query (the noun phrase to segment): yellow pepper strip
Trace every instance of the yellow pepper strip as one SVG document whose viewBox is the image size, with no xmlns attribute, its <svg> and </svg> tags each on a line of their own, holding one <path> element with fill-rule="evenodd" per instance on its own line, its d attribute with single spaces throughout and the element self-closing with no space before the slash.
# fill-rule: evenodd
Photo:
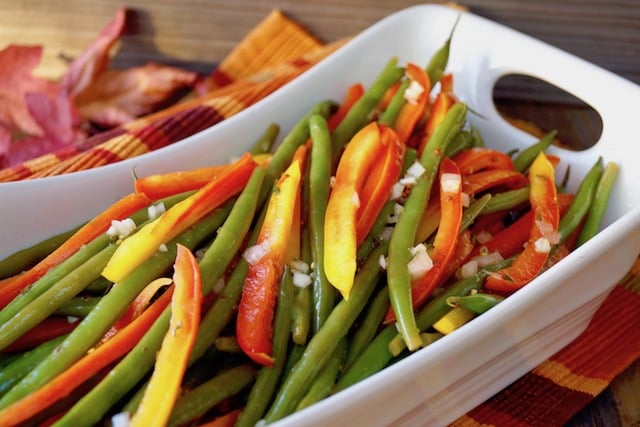
<svg viewBox="0 0 640 427">
<path fill-rule="evenodd" d="M 130 427 L 153 427 L 166 425 L 180 390 L 181 384 L 199 327 L 202 298 L 202 284 L 200 272 L 196 258 L 188 248 L 178 244 L 173 279 L 175 287 L 171 302 L 171 318 L 169 328 L 164 338 L 156 359 L 154 370 L 139 407 L 131 419 Z"/>
<path fill-rule="evenodd" d="M 247 153 L 191 196 L 173 206 L 152 222 L 146 225 L 136 233 L 124 239 L 103 270 L 102 275 L 112 282 L 118 282 L 148 259 L 166 243 L 175 237 L 243 189 L 256 165 L 251 156 Z"/>
<path fill-rule="evenodd" d="M 461 307 L 456 307 L 451 310 L 436 322 L 434 323 L 433 328 L 444 335 L 447 335 L 460 327 L 472 319 L 476 315 L 471 311 Z"/>
<path fill-rule="evenodd" d="M 238 310 L 236 325 L 236 338 L 240 347 L 246 355 L 259 364 L 267 366 L 273 365 L 274 359 L 272 353 L 273 321 L 279 286 L 288 258 L 292 228 L 295 224 L 294 216 L 299 199 L 301 176 L 299 160 L 294 160 L 280 178 L 269 200 L 262 227 L 255 245 L 246 250 L 244 256 L 249 265 Z"/>
<path fill-rule="evenodd" d="M 348 299 L 351 288 L 353 284 L 357 266 L 356 261 L 357 242 L 356 229 L 357 215 L 360 204 L 360 193 L 367 179 L 378 179 L 368 175 L 376 161 L 383 153 L 384 148 L 380 141 L 380 131 L 376 122 L 372 122 L 357 132 L 347 145 L 338 165 L 335 178 L 335 183 L 329 198 L 325 215 L 324 238 L 325 242 L 324 255 L 324 265 L 327 279 L 342 295 L 344 299 Z"/>
</svg>

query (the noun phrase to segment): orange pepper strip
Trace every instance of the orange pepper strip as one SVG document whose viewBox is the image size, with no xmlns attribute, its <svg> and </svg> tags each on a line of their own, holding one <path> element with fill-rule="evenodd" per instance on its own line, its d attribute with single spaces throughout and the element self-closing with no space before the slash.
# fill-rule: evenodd
<svg viewBox="0 0 640 427">
<path fill-rule="evenodd" d="M 337 111 L 331 115 L 327 121 L 328 128 L 332 131 L 340 124 L 351 108 L 357 101 L 361 98 L 365 91 L 364 85 L 360 83 L 356 83 L 349 87 L 345 96 Z"/>
<path fill-rule="evenodd" d="M 377 159 L 370 174 L 370 178 L 365 182 L 360 195 L 361 202 L 357 214 L 356 226 L 357 246 L 363 241 L 371 230 L 384 204 L 389 198 L 393 187 L 400 177 L 404 156 L 406 149 L 406 145 L 399 140 L 397 135 L 392 129 L 385 126 L 380 126 L 380 142 L 385 148 L 385 152 L 383 156 Z"/>
<path fill-rule="evenodd" d="M 335 183 L 329 197 L 325 215 L 325 222 L 324 237 L 325 241 L 324 254 L 324 262 L 325 272 L 328 280 L 336 289 L 340 291 L 344 299 L 348 298 L 354 279 L 357 266 L 356 261 L 357 241 L 356 228 L 357 216 L 361 203 L 361 191 L 367 179 L 371 179 L 370 174 L 376 162 L 383 154 L 384 146 L 380 142 L 380 130 L 377 122 L 372 122 L 356 133 L 347 145 L 338 165 L 335 178 Z"/>
<path fill-rule="evenodd" d="M 172 280 L 167 277 L 160 277 L 147 285 L 138 295 L 133 302 L 130 303 L 125 312 L 104 335 L 101 341 L 103 342 L 109 339 L 119 331 L 129 324 L 144 312 L 151 303 L 153 298 L 161 288 L 172 284 Z"/>
<path fill-rule="evenodd" d="M 441 210 L 441 220 L 434 241 L 434 248 L 430 255 L 434 266 L 420 278 L 413 281 L 412 286 L 412 304 L 414 309 L 420 307 L 428 298 L 440 280 L 455 252 L 459 238 L 462 219 L 463 204 L 462 199 L 462 178 L 456 164 L 448 158 L 442 158 L 439 174 L 439 187 Z M 387 323 L 395 319 L 395 315 L 392 308 L 389 308 L 385 321 Z"/>
<path fill-rule="evenodd" d="M 501 151 L 484 147 L 476 147 L 461 151 L 451 159 L 458 165 L 463 176 L 469 175 L 477 172 L 481 170 L 490 169 L 515 170 L 511 157 Z"/>
<path fill-rule="evenodd" d="M 278 180 L 275 191 L 271 195 L 261 230 L 255 245 L 245 250 L 245 258 L 249 263 L 238 311 L 236 325 L 237 340 L 240 347 L 250 358 L 261 365 L 270 366 L 274 363 L 272 352 L 273 320 L 279 285 L 289 253 L 290 238 L 301 186 L 301 172 L 299 162 L 294 161 Z"/>
<path fill-rule="evenodd" d="M 142 178 L 137 178 L 134 183 L 135 192 L 146 196 L 153 201 L 187 191 L 195 190 L 199 189 L 228 169 L 232 165 L 227 164 L 195 169 L 187 171 L 181 171 L 150 175 Z"/>
<path fill-rule="evenodd" d="M 136 345 L 170 302 L 172 290 L 168 290 L 137 318 L 110 339 L 90 352 L 58 376 L 36 391 L 0 411 L 0 424 L 7 427 L 17 425 L 29 419 L 68 395 L 75 389 L 102 369 L 125 354 Z"/>
<path fill-rule="evenodd" d="M 117 249 L 103 270 L 102 275 L 113 282 L 119 281 L 158 251 L 161 245 L 169 241 L 243 189 L 256 165 L 250 154 L 248 152 L 227 169 L 191 196 L 173 206 L 152 222 L 144 226 L 136 233 L 126 238 Z"/>
<path fill-rule="evenodd" d="M 411 91 L 414 85 L 418 85 L 421 92 L 417 95 L 416 99 L 407 100 L 400 111 L 393 126 L 401 141 L 406 144 L 413 132 L 416 125 L 420 120 L 429 102 L 429 95 L 431 91 L 431 83 L 428 75 L 424 69 L 412 63 L 408 63 L 404 72 L 411 81 L 408 91 Z"/>
<path fill-rule="evenodd" d="M 130 427 L 150 427 L 166 425 L 178 395 L 190 354 L 198 332 L 201 312 L 202 294 L 202 280 L 197 260 L 191 251 L 186 247 L 178 244 L 173 274 L 174 290 L 171 300 L 171 317 L 169 327 L 156 358 L 154 369 L 137 411 L 133 415 L 130 423 Z"/>
<path fill-rule="evenodd" d="M 528 173 L 530 185 L 530 201 L 534 219 L 530 231 L 529 239 L 523 250 L 516 258 L 511 266 L 489 275 L 486 280 L 485 285 L 487 289 L 499 292 L 512 292 L 522 287 L 535 278 L 543 267 L 549 255 L 550 249 L 557 241 L 559 218 L 559 209 L 555 178 L 554 167 L 542 152 L 533 162 Z"/>
<path fill-rule="evenodd" d="M 471 196 L 489 189 L 495 187 L 503 185 L 511 189 L 516 189 L 521 188 L 527 185 L 528 181 L 527 177 L 521 173 L 513 170 L 486 170 L 465 176 L 463 182 L 463 192 Z"/>
<path fill-rule="evenodd" d="M 56 249 L 32 268 L 21 274 L 5 279 L 0 288 L 0 308 L 4 307 L 20 293 L 23 289 L 32 284 L 52 268 L 68 258 L 76 252 L 84 245 L 106 231 L 111 226 L 111 221 L 123 219 L 149 204 L 150 200 L 143 195 L 131 193 L 125 196 L 96 216 L 83 226 Z"/>
</svg>

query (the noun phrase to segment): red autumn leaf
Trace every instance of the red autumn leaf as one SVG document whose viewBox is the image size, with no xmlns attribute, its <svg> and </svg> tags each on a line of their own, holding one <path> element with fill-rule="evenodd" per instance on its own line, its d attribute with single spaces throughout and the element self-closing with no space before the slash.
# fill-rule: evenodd
<svg viewBox="0 0 640 427">
<path fill-rule="evenodd" d="M 72 61 L 67 71 L 60 81 L 60 85 L 67 93 L 73 97 L 80 93 L 94 82 L 100 74 L 107 70 L 110 58 L 109 54 L 111 49 L 123 33 L 126 17 L 126 8 L 119 8 L 112 21 L 106 26 L 102 30 L 84 52 Z"/>
<path fill-rule="evenodd" d="M 55 97 L 60 90 L 56 83 L 32 75 L 34 69 L 40 62 L 42 54 L 42 48 L 38 46 L 24 46 L 10 45 L 0 52 L 0 126 L 11 133 L 19 132 L 24 134 L 42 136 L 44 132 L 30 113 L 27 104 L 25 94 L 39 92 Z"/>
<path fill-rule="evenodd" d="M 102 126 L 113 126 L 122 124 L 135 118 L 152 112 L 172 101 L 174 96 L 182 90 L 191 88 L 196 80 L 198 74 L 179 68 L 150 63 L 143 66 L 129 68 L 125 70 L 109 70 L 102 73 L 96 81 L 76 97 L 76 105 L 81 114 L 85 119 Z"/>
<path fill-rule="evenodd" d="M 11 45 L 0 52 L 0 167 L 7 167 L 66 146 L 82 135 L 73 128 L 80 123 L 71 101 L 55 82 L 31 75 L 33 71 L 40 61 L 42 53 L 41 47 Z"/>
</svg>

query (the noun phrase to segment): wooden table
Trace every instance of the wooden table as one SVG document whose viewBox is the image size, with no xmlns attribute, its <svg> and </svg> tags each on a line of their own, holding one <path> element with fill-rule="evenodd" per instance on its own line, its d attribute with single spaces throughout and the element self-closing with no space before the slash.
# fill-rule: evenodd
<svg viewBox="0 0 640 427">
<path fill-rule="evenodd" d="M 388 14 L 408 6 L 426 2 L 403 0 L 325 0 L 321 1 L 199 0 L 131 0 L 125 3 L 135 12 L 112 65 L 123 67 L 154 61 L 174 64 L 201 71 L 209 71 L 219 59 L 225 56 L 241 38 L 274 8 L 279 8 L 323 41 L 331 41 L 355 34 Z M 640 4 L 635 0 L 579 0 L 525 2 L 516 0 L 471 0 L 460 3 L 475 13 L 506 25 L 554 45 L 640 84 Z M 30 44 L 44 44 L 46 48 L 38 74 L 50 77 L 58 77 L 67 65 L 63 57 L 72 57 L 80 52 L 109 20 L 122 2 L 113 0 L 92 1 L 68 0 L 63 3 L 44 0 L 0 0 L 0 49 L 9 43 Z M 560 135 L 575 144 L 596 139 L 599 131 L 597 122 L 588 108 L 565 98 L 558 104 L 555 92 L 546 91 L 542 98 L 520 93 L 507 85 L 500 94 L 499 106 L 509 114 L 542 121 L 541 125 L 560 129 Z M 568 424 L 572 426 L 639 426 L 640 419 L 640 361 L 637 361 L 598 398 Z M 550 116 L 540 117 L 539 103 L 544 103 L 543 110 L 548 111 L 550 101 L 557 109 L 562 103 L 561 123 L 544 123 Z M 589 126 L 573 126 L 577 117 Z"/>
</svg>

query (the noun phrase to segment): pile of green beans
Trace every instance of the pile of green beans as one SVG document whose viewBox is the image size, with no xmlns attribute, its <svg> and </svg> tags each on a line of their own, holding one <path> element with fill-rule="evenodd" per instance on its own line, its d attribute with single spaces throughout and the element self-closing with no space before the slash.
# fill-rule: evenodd
<svg viewBox="0 0 640 427">
<path fill-rule="evenodd" d="M 411 308 L 411 278 L 407 266 L 415 243 L 431 243 L 433 236 L 416 237 L 418 225 L 431 197 L 440 161 L 470 148 L 485 146 L 480 134 L 468 125 L 466 104 L 457 101 L 437 128 L 422 153 L 410 148 L 406 150 L 402 172 L 417 162 L 426 170 L 405 196 L 396 224 L 389 223 L 396 201 L 386 201 L 372 229 L 357 251 L 358 269 L 349 299 L 342 299 L 328 281 L 324 269 L 324 219 L 333 174 L 344 147 L 356 133 L 373 118 L 383 125 L 392 127 L 404 103 L 404 70 L 393 57 L 335 130 L 331 131 L 326 121 L 337 106 L 333 100 L 323 100 L 310 109 L 275 146 L 279 125 L 271 124 L 249 151 L 253 154 L 271 153 L 269 164 L 256 167 L 243 191 L 168 243 L 166 252 L 160 251 L 116 285 L 99 275 L 119 243 L 102 234 L 32 284 L 0 311 L 0 390 L 0 422 L 2 410 L 44 386 L 93 349 L 136 297 L 152 280 L 170 274 L 178 242 L 198 253 L 204 294 L 209 303 L 203 313 L 180 396 L 171 414 L 169 426 L 196 425 L 236 408 L 242 409 L 235 425 L 252 426 L 261 421 L 271 423 L 297 412 L 372 375 L 441 337 L 432 327 L 456 305 L 470 309 L 477 315 L 499 304 L 504 297 L 483 293 L 484 279 L 491 273 L 512 264 L 513 258 L 499 261 L 466 278 L 451 277 L 419 310 Z M 309 287 L 295 287 L 291 265 L 284 266 L 277 299 L 272 340 L 274 366 L 258 366 L 234 345 L 234 319 L 249 266 L 240 253 L 256 242 L 274 184 L 292 160 L 296 149 L 311 140 L 302 189 L 300 260 L 312 267 Z M 55 427 L 103 424 L 116 414 L 136 412 L 172 316 L 168 306 L 136 345 L 127 354 L 85 384 L 74 400 L 61 401 Z M 578 229 L 577 245 L 581 245 L 598 232 L 617 172 L 617 165 L 598 159 L 583 179 L 559 225 L 560 246 Z M 465 208 L 460 233 L 470 228 L 478 217 L 499 212 L 520 212 L 529 199 L 529 187 L 476 196 Z M 14 354 L 6 350 L 41 321 L 53 316 L 71 316 L 79 320 L 73 331 Z M 0 261 L 0 279 L 11 277 L 32 266 L 69 237 L 76 229 L 50 238 Z M 525 173 L 536 156 L 550 147 L 557 134 L 554 130 L 513 157 L 516 170 Z M 448 63 L 451 37 L 424 67 L 433 84 L 440 80 Z M 397 82 L 400 88 L 384 111 L 377 111 L 382 99 Z M 191 192 L 161 200 L 167 208 L 187 197 Z M 131 216 L 138 225 L 149 221 L 145 208 Z M 390 306 L 394 310 L 397 324 L 383 323 Z M 231 345 L 215 346 L 223 336 Z"/>
</svg>

